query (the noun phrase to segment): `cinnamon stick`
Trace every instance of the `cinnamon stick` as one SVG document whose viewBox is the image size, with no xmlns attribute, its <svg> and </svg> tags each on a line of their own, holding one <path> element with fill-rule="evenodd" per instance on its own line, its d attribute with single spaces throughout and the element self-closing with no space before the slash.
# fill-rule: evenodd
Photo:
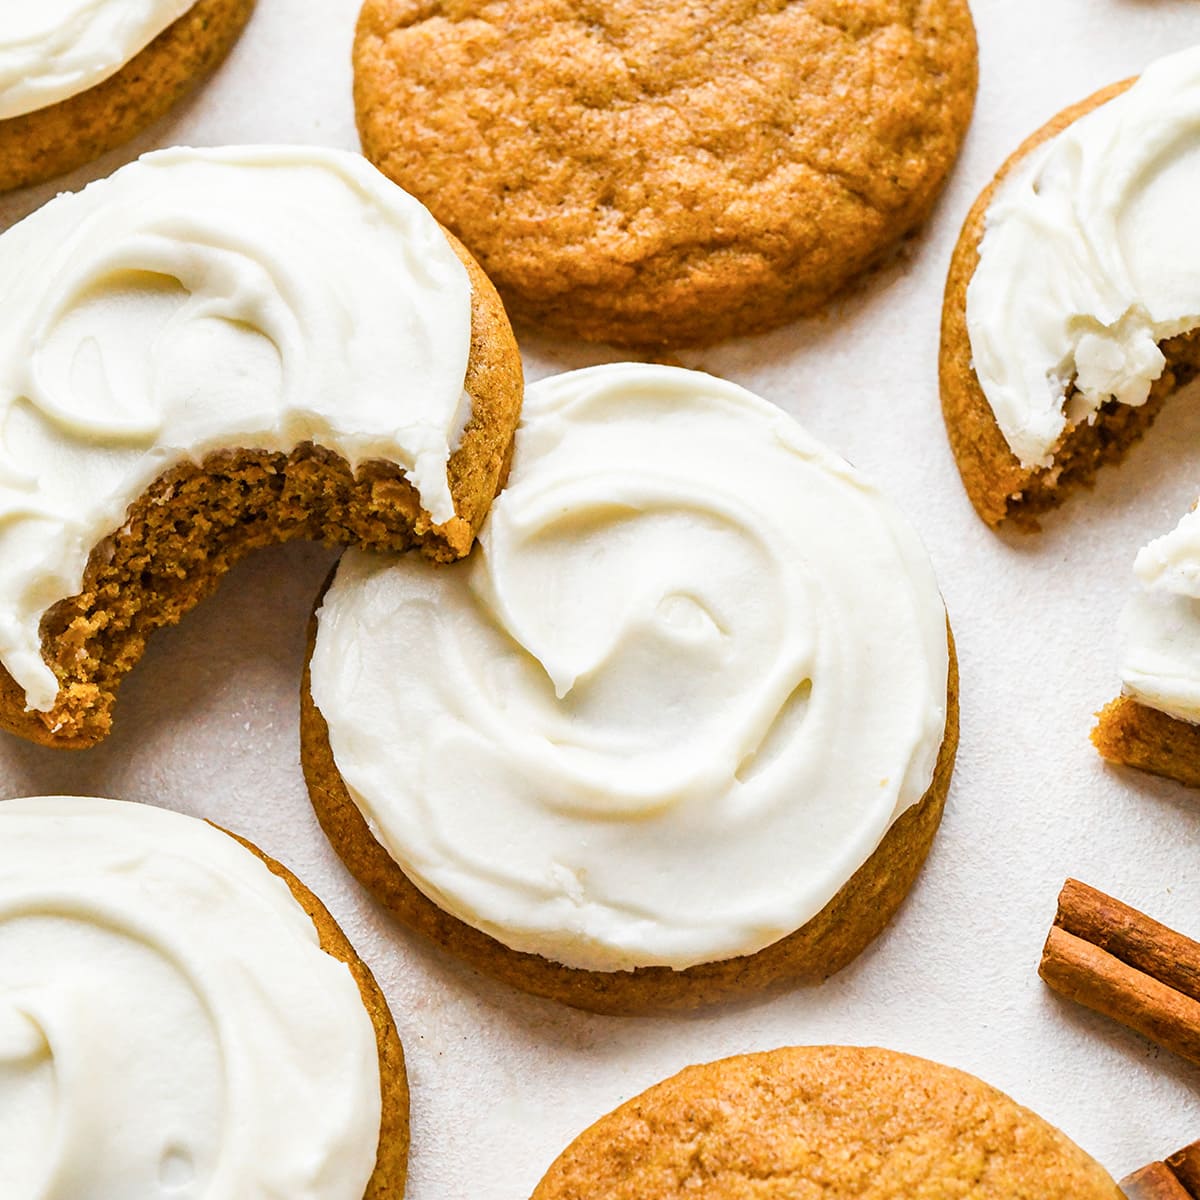
<svg viewBox="0 0 1200 1200">
<path fill-rule="evenodd" d="M 1039 974 L 1052 988 L 1081 1004 L 1122 1023 L 1191 1062 L 1200 1065 L 1200 945 L 1126 905 L 1075 880 L 1068 880 L 1062 891 L 1055 920 L 1045 944 Z"/>
<path fill-rule="evenodd" d="M 1185 1188 L 1189 1195 L 1200 1198 L 1200 1141 L 1192 1143 L 1168 1157 L 1165 1162 Z"/>
<path fill-rule="evenodd" d="M 1195 1200 L 1195 1194 L 1188 1191 L 1164 1162 L 1157 1162 L 1145 1167 L 1122 1180 L 1119 1185 L 1128 1200 Z"/>
<path fill-rule="evenodd" d="M 1180 934 L 1131 907 L 1077 880 L 1068 878 L 1060 894 L 1055 925 L 1106 951 L 1118 959 L 1195 1000 L 1200 1001 L 1200 944 Z"/>
<path fill-rule="evenodd" d="M 1128 1200 L 1200 1200 L 1200 1142 L 1195 1142 L 1168 1157 L 1165 1161 L 1152 1163 L 1122 1180 L 1120 1186 Z"/>
</svg>

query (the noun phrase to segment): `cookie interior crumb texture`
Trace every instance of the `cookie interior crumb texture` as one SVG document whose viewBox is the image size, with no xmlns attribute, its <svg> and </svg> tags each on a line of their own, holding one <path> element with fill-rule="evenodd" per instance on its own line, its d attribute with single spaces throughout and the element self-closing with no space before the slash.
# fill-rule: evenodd
<svg viewBox="0 0 1200 1200">
<path fill-rule="evenodd" d="M 0 120 L 0 192 L 37 183 L 66 173 L 125 143 L 161 117 L 224 60 L 250 17 L 256 0 L 199 0 L 113 76 L 67 99 L 23 115 Z"/>
<path fill-rule="evenodd" d="M 1132 767 L 1175 780 L 1191 787 L 1200 787 L 1200 727 L 1142 704 L 1130 696 L 1122 695 L 1108 703 L 1098 715 L 1098 722 L 1091 734 L 1092 742 L 1103 757 L 1111 762 Z"/>
<path fill-rule="evenodd" d="M 432 558 L 448 562 L 467 554 L 502 477 L 519 413 L 522 380 L 518 351 L 498 296 L 469 254 L 451 237 L 451 244 L 467 267 L 472 287 L 471 349 L 465 386 L 473 401 L 471 419 L 448 465 L 448 479 L 458 515 L 444 526 L 434 526 L 402 469 L 390 463 L 365 463 L 355 474 L 340 456 L 306 442 L 287 455 L 237 448 L 168 471 L 130 507 L 125 524 L 91 552 L 82 591 L 52 608 L 42 620 L 43 657 L 60 681 L 58 700 L 49 712 L 26 711 L 25 692 L 0 668 L 0 727 L 49 746 L 76 749 L 92 746 L 110 733 L 118 683 L 139 659 L 153 630 L 173 624 L 215 589 L 226 571 L 254 548 L 299 539 L 380 550 L 419 549 Z"/>
<path fill-rule="evenodd" d="M 977 71 L 974 31 L 966 0 L 878 0 L 853 6 L 831 0 L 763 4 L 753 0 L 706 0 L 686 5 L 640 0 L 576 3 L 546 0 L 366 0 L 355 42 L 355 96 L 360 132 L 367 157 L 423 202 L 472 249 L 495 282 L 514 316 L 568 335 L 635 346 L 701 344 L 771 327 L 818 308 L 926 218 L 954 160 L 972 113 Z"/>
<path fill-rule="evenodd" d="M 667 1200 L 700 1196 L 708 1200 L 946 1200 L 1121 1200 L 1121 1193 L 1104 1170 L 1051 1125 L 972 1076 L 935 1063 L 885 1050 L 853 1047 L 798 1047 L 742 1056 L 688 1068 L 601 1118 L 564 1151 L 535 1190 L 532 1200 Z"/>
</svg>

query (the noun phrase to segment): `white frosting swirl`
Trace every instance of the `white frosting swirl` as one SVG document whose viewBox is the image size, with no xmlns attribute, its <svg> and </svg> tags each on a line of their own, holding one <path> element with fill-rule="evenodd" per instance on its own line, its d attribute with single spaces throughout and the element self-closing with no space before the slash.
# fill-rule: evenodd
<svg viewBox="0 0 1200 1200">
<path fill-rule="evenodd" d="M 1119 668 L 1124 692 L 1144 704 L 1187 722 L 1200 723 L 1200 512 L 1194 510 L 1185 516 L 1174 531 L 1153 541 L 1138 553 L 1134 569 L 1136 584 L 1120 621 Z"/>
<path fill-rule="evenodd" d="M 20 1200 L 361 1200 L 375 1162 L 382 1113 L 378 1058 L 373 1026 L 348 968 L 320 950 L 317 932 L 282 880 L 233 839 L 201 821 L 153 808 L 98 798 L 43 797 L 0 802 L 0 1196 Z"/>
<path fill-rule="evenodd" d="M 945 732 L 948 660 L 945 614 L 927 556 L 910 527 L 876 490 L 779 410 L 732 384 L 696 372 L 626 363 L 576 372 L 538 383 L 527 392 L 511 475 L 468 562 L 450 568 L 348 552 L 323 603 L 312 661 L 311 692 L 327 722 L 336 767 L 378 838 L 417 886 L 444 909 L 513 948 L 579 967 L 609 971 L 659 963 L 677 968 L 754 952 L 808 922 L 871 854 L 895 819 L 927 791 Z"/>
<path fill-rule="evenodd" d="M 0 119 L 18 116 L 61 102 L 100 83 L 116 73 L 171 24 L 195 5 L 196 0 L 6 0 L 0 20 Z"/>
<path fill-rule="evenodd" d="M 435 522 L 454 516 L 445 466 L 470 409 L 463 388 L 470 348 L 471 288 L 466 271 L 428 211 L 355 154 L 303 146 L 154 152 L 77 194 L 62 195 L 0 237 L 0 662 L 25 690 L 30 708 L 51 709 L 58 685 L 41 656 L 39 620 L 54 603 L 78 592 L 91 548 L 122 524 L 128 507 L 164 470 L 226 447 L 286 451 L 308 440 L 336 451 L 353 465 L 380 458 L 404 466 Z"/>
<path fill-rule="evenodd" d="M 1064 430 L 1090 417 L 1110 398 L 1132 405 L 1142 405 L 1165 363 L 1156 343 L 1200 325 L 1200 221 L 1196 220 L 1195 197 L 1200 191 L 1200 47 L 1155 62 L 1128 91 L 1093 110 L 1027 157 L 999 187 L 987 212 L 978 265 L 967 291 L 967 322 L 976 376 L 1013 453 L 1024 467 L 1048 467 Z M 1065 394 L 1073 382 L 1078 392 L 1067 410 Z"/>
</svg>

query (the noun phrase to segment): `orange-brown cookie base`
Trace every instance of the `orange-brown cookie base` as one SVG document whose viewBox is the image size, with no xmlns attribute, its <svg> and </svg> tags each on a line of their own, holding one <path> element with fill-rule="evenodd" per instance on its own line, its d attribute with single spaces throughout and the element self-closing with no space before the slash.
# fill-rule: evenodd
<svg viewBox="0 0 1200 1200">
<path fill-rule="evenodd" d="M 757 0 L 621 0 L 582 6 L 555 0 L 365 0 L 355 40 L 355 102 L 364 151 L 382 170 L 419 198 L 472 249 L 496 283 L 515 317 L 570 336 L 639 347 L 698 344 L 765 329 L 818 308 L 925 220 L 958 153 L 973 107 L 977 70 L 975 34 L 966 0 L 762 3 Z"/>
<path fill-rule="evenodd" d="M 255 0 L 198 0 L 196 5 L 167 28 L 116 74 L 87 90 L 58 103 L 24 115 L 0 120 L 0 193 L 62 175 L 128 141 L 167 112 L 219 65 L 232 47 L 252 13 Z"/>
<path fill-rule="evenodd" d="M 943 304 L 939 366 L 941 400 L 947 433 L 967 493 L 979 516 L 993 528 L 1006 521 L 1024 529 L 1038 529 L 1038 516 L 1056 507 L 1077 488 L 1093 484 L 1096 472 L 1106 464 L 1118 462 L 1152 423 L 1167 396 L 1200 375 L 1200 331 L 1182 335 L 1161 344 L 1168 363 L 1144 406 L 1135 408 L 1113 402 L 1104 405 L 1093 420 L 1068 429 L 1055 452 L 1050 468 L 1023 468 L 1009 448 L 975 375 L 966 321 L 966 292 L 979 261 L 978 247 L 984 233 L 986 213 L 1001 182 L 1033 151 L 1083 116 L 1125 91 L 1134 81 L 1127 80 L 1104 89 L 1058 114 L 1019 147 L 979 196 L 964 223 L 950 264 Z"/>
<path fill-rule="evenodd" d="M 849 1047 L 795 1047 L 736 1057 L 688 1068 L 599 1119 L 563 1152 L 534 1191 L 533 1200 L 897 1200 L 1123 1200 L 1112 1177 L 1054 1127 L 975 1077 L 939 1064 L 882 1049 Z"/>
<path fill-rule="evenodd" d="M 515 951 L 445 912 L 420 892 L 372 834 L 343 782 L 331 752 L 327 724 L 312 699 L 307 665 L 301 695 L 301 759 L 314 809 L 335 850 L 363 886 L 399 920 L 477 970 L 527 992 L 590 1011 L 619 1015 L 698 1008 L 787 984 L 819 982 L 846 966 L 884 929 L 912 885 L 926 857 L 943 812 L 958 742 L 958 677 L 952 637 L 946 730 L 933 781 L 923 799 L 894 824 L 874 853 L 820 913 L 799 930 L 755 954 L 678 971 L 661 966 L 618 972 L 595 972 L 568 967 L 531 954 Z M 309 630 L 309 657 L 316 632 L 315 619 Z"/>
<path fill-rule="evenodd" d="M 362 961 L 332 916 L 317 897 L 289 870 L 250 842 L 227 830 L 221 829 L 262 860 L 270 870 L 287 884 L 296 900 L 312 921 L 319 935 L 321 949 L 348 966 L 359 989 L 364 1006 L 374 1026 L 379 1059 L 381 1094 L 381 1127 L 375 1169 L 362 1200 L 400 1200 L 404 1193 L 409 1145 L 409 1096 L 403 1050 L 394 1021 L 384 996 L 368 967 Z"/>
<path fill-rule="evenodd" d="M 1118 696 L 1098 714 L 1098 722 L 1091 734 L 1092 743 L 1106 760 L 1172 779 L 1191 787 L 1200 787 L 1200 727 L 1146 706 L 1127 696 Z"/>
<path fill-rule="evenodd" d="M 307 443 L 286 454 L 234 449 L 167 471 L 128 510 L 125 524 L 92 552 L 81 592 L 51 609 L 42 622 L 43 656 L 60 681 L 60 693 L 50 713 L 26 712 L 24 691 L 0 667 L 0 727 L 47 746 L 76 749 L 92 746 L 109 733 L 118 683 L 142 655 L 151 632 L 176 622 L 199 601 L 213 592 L 226 572 L 252 549 L 299 538 L 383 550 L 420 549 L 434 559 L 449 561 L 467 554 L 506 470 L 524 389 L 519 355 L 500 300 L 478 266 L 455 239 L 449 239 L 467 266 L 472 282 L 472 344 L 465 386 L 473 399 L 472 418 L 449 465 L 448 476 L 457 516 L 443 526 L 434 526 L 401 469 L 389 463 L 367 463 L 355 474 L 340 457 Z"/>
</svg>

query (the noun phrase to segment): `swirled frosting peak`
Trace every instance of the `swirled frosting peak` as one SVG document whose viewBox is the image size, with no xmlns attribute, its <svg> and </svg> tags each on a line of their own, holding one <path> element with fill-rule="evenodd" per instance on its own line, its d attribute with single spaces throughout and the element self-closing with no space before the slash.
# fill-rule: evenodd
<svg viewBox="0 0 1200 1200">
<path fill-rule="evenodd" d="M 0 802 L 0 1197 L 17 1200 L 360 1200 L 373 1170 L 380 1128 L 381 1088 L 374 1030 L 348 968 L 320 950 L 317 931 L 284 882 L 231 837 L 196 819 L 140 805 L 74 797 L 43 797 Z"/>
<path fill-rule="evenodd" d="M 510 946 L 578 967 L 609 970 L 656 964 L 680 967 L 754 952 L 808 922 L 870 856 L 896 817 L 928 790 L 945 727 L 948 656 L 944 611 L 927 557 L 912 530 L 874 488 L 777 409 L 734 385 L 690 371 L 625 363 L 558 376 L 528 389 L 510 478 L 469 561 L 447 568 L 347 553 L 320 610 L 310 690 L 326 721 L 336 766 L 375 834 L 418 887 L 446 910 Z"/>
<path fill-rule="evenodd" d="M 164 470 L 228 447 L 284 452 L 309 441 L 334 450 L 353 465 L 376 458 L 401 465 L 436 523 L 455 515 L 445 467 L 470 409 L 463 390 L 470 348 L 471 288 L 466 271 L 429 212 L 357 155 L 307 147 L 249 147 L 155 152 L 76 194 L 62 195 L 0 237 L 0 662 L 25 690 L 30 708 L 50 710 L 58 685 L 41 658 L 39 622 L 51 605 L 78 592 L 90 551 L 124 522 L 127 508 Z"/>
<path fill-rule="evenodd" d="M 171 24 L 195 5 L 196 0 L 5 0 L 0 18 L 0 119 L 11 118 L 63 101 L 100 83 L 117 72 Z"/>
<path fill-rule="evenodd" d="M 978 264 L 967 291 L 967 323 L 976 376 L 1010 448 L 1024 467 L 1049 466 L 1064 430 L 1089 418 L 1110 398 L 1134 406 L 1143 404 L 1165 364 L 1158 342 L 1200 326 L 1200 227 L 1194 199 L 1200 190 L 1200 47 L 1154 62 L 1129 90 L 1092 110 L 1024 159 L 999 187 L 987 211 Z"/>
</svg>

